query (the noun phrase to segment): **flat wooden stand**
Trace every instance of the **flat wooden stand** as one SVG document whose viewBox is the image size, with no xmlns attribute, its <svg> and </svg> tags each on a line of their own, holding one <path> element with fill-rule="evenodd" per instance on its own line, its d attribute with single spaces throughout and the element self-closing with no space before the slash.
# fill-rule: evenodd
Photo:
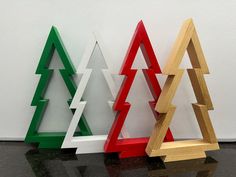
<svg viewBox="0 0 236 177">
<path fill-rule="evenodd" d="M 166 142 L 162 143 L 160 149 L 156 150 L 146 149 L 146 151 L 149 151 L 149 156 L 151 157 L 156 156 L 160 156 L 164 162 L 177 161 L 181 160 L 185 160 L 201 158 L 205 158 L 206 156 L 205 151 L 219 149 L 218 143 L 211 143 L 205 142 L 202 140 L 184 140 L 186 141 Z"/>
<path fill-rule="evenodd" d="M 147 154 L 151 157 L 156 156 L 162 157 L 163 161 L 167 162 L 194 159 L 199 158 L 203 158 L 206 156 L 204 151 L 215 150 L 219 149 L 216 136 L 207 110 L 214 110 L 203 74 L 209 73 L 208 69 L 193 22 L 190 18 L 189 20 L 186 20 L 182 28 L 176 41 L 166 66 L 163 73 L 168 75 L 162 91 L 156 105 L 155 110 L 160 113 L 146 149 Z M 169 142 L 163 142 L 164 136 L 170 124 L 176 108 L 171 103 L 181 79 L 184 71 L 183 69 L 178 69 L 186 50 L 189 51 L 188 52 L 193 69 L 187 69 L 195 95 L 197 103 L 192 104 L 193 109 L 202 133 L 204 139 L 198 140 L 193 140 Z"/>
<path fill-rule="evenodd" d="M 161 159 L 165 162 L 170 162 L 174 161 L 187 160 L 195 159 L 204 158 L 206 157 L 206 155 L 204 151 L 200 152 L 190 153 L 184 153 L 180 154 L 182 153 L 177 154 L 169 155 L 161 157 Z"/>
</svg>

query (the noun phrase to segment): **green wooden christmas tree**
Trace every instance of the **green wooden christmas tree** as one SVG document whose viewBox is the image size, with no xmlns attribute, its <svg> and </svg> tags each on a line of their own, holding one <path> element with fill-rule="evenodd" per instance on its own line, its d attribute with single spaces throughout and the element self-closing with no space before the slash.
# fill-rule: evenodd
<svg viewBox="0 0 236 177">
<path fill-rule="evenodd" d="M 36 106 L 36 109 L 26 136 L 25 141 L 27 143 L 35 143 L 39 144 L 39 148 L 60 148 L 62 144 L 65 134 L 65 132 L 38 132 L 39 127 L 45 111 L 48 105 L 49 99 L 43 99 L 49 82 L 53 72 L 53 70 L 49 69 L 49 65 L 53 56 L 55 49 L 57 50 L 60 59 L 64 67 L 65 68 L 59 70 L 65 84 L 72 98 L 74 95 L 76 90 L 76 86 L 72 78 L 76 71 L 71 61 L 68 53 L 56 28 L 53 26 L 51 30 L 42 53 L 36 72 L 36 74 L 41 74 L 41 76 L 32 101 L 31 106 Z M 79 135 L 91 135 L 92 133 L 83 115 L 82 116 L 78 124 L 79 128 L 79 132 L 76 133 Z M 70 104 L 72 99 L 68 99 L 68 107 Z"/>
</svg>

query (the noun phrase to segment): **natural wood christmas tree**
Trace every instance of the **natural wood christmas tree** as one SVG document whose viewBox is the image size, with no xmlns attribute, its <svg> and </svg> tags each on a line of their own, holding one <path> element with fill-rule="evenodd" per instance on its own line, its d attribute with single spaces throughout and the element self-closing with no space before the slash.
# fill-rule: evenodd
<svg viewBox="0 0 236 177">
<path fill-rule="evenodd" d="M 205 157 L 205 151 L 219 149 L 219 148 L 212 124 L 207 110 L 213 110 L 213 107 L 203 74 L 208 74 L 209 72 L 205 59 L 192 19 L 187 19 L 184 23 L 172 50 L 171 54 L 165 67 L 162 73 L 168 75 L 168 76 L 161 94 L 156 105 L 155 110 L 160 113 L 159 118 L 155 126 L 147 146 L 146 151 L 149 156 L 161 156 L 165 162 L 201 158 Z M 184 71 L 183 69 L 179 69 L 179 66 L 186 50 L 187 50 L 192 65 L 192 69 L 187 69 L 197 101 L 197 103 L 192 104 L 193 109 L 199 125 L 203 138 L 199 140 L 190 140 L 170 142 L 163 142 L 164 138 L 169 126 L 176 108 L 171 103 Z"/>
</svg>

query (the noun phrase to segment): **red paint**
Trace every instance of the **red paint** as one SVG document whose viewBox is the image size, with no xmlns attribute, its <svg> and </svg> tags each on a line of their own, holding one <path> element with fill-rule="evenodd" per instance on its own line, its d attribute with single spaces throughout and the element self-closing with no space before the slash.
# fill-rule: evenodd
<svg viewBox="0 0 236 177">
<path fill-rule="evenodd" d="M 113 108 L 117 113 L 115 121 L 114 121 L 107 138 L 104 148 L 105 152 L 118 152 L 120 158 L 124 158 L 138 156 L 142 156 L 146 155 L 145 150 L 149 137 L 145 138 L 134 138 L 118 139 L 121 130 L 131 105 L 126 100 L 137 71 L 136 69 L 131 69 L 133 63 L 139 47 L 140 47 L 146 62 L 148 69 L 144 69 L 142 70 L 151 92 L 154 100 L 149 102 L 150 105 L 157 120 L 158 118 L 158 113 L 154 109 L 156 103 L 158 98 L 161 92 L 161 89 L 155 74 L 160 74 L 161 70 L 154 52 L 142 21 L 140 21 L 137 26 L 129 47 L 122 66 L 121 68 L 120 75 L 124 75 L 126 76 L 122 84 L 113 106 Z M 168 129 L 165 139 L 165 141 L 174 141 L 171 131 Z"/>
</svg>

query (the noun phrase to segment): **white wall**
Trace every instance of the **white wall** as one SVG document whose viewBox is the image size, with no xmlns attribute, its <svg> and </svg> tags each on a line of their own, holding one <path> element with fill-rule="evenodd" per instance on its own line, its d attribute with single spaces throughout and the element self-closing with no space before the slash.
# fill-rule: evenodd
<svg viewBox="0 0 236 177">
<path fill-rule="evenodd" d="M 143 20 L 147 30 L 162 69 L 164 65 L 169 52 L 183 21 L 191 16 L 195 23 L 211 74 L 205 77 L 214 103 L 215 110 L 210 112 L 213 124 L 217 135 L 219 139 L 230 141 L 236 139 L 236 121 L 235 117 L 236 111 L 235 107 L 236 87 L 236 25 L 235 21 L 236 15 L 236 1 L 232 0 L 197 0 L 151 0 L 147 1 L 135 0 L 137 1 L 125 0 L 114 1 L 104 0 L 96 1 L 89 0 L 85 1 L 79 0 L 23 0 L 19 1 L 15 0 L 1 0 L 0 7 L 0 84 L 0 139 L 7 139 L 18 140 L 24 138 L 35 108 L 29 106 L 40 77 L 34 74 L 44 45 L 51 26 L 55 25 L 60 32 L 64 42 L 76 67 L 77 67 L 88 39 L 89 33 L 93 30 L 98 30 L 112 56 L 110 60 L 111 69 L 114 73 L 118 73 L 131 38 L 137 23 L 141 19 Z M 171 127 L 175 136 L 179 138 L 184 138 L 199 137 L 199 132 L 189 103 L 195 100 L 187 77 L 184 77 L 175 97 L 174 103 L 179 106 Z M 64 125 L 68 125 L 68 119 L 67 122 L 57 121 L 59 127 L 66 129 Z M 187 57 L 180 66 L 186 67 L 190 65 Z M 129 118 L 133 119 L 138 130 L 140 126 L 140 122 L 135 121 L 135 116 Z M 164 76 L 158 76 L 162 84 L 164 80 Z M 131 124 L 132 131 L 135 132 L 135 128 Z M 140 90 L 139 95 L 143 95 Z M 140 84 L 140 88 L 144 87 Z M 143 111 L 147 111 L 146 107 Z M 137 59 L 142 57 L 137 56 Z"/>
</svg>

